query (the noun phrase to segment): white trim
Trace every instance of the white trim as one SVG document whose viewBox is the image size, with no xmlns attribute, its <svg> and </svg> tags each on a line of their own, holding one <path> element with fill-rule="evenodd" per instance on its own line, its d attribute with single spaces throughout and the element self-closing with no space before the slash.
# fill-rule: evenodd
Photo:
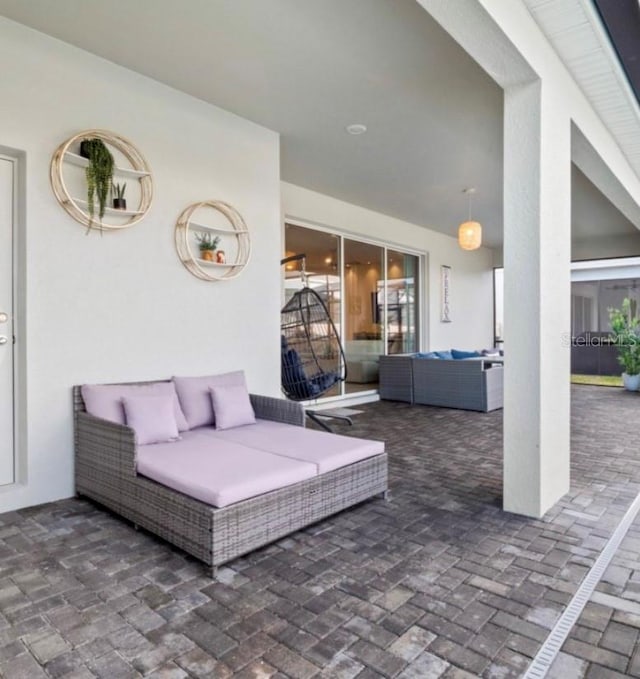
<svg viewBox="0 0 640 679">
<path fill-rule="evenodd" d="M 544 0 L 524 0 L 527 9 L 550 43 L 570 74 L 617 142 L 622 152 L 636 172 L 640 172 L 640 107 L 602 21 L 591 0 L 561 0 L 555 3 Z"/>
<path fill-rule="evenodd" d="M 303 402 L 304 407 L 312 407 L 316 410 L 331 409 L 337 406 L 344 407 L 349 407 L 355 405 L 360 405 L 368 403 L 377 402 L 381 399 L 376 391 L 370 390 L 360 392 L 355 392 L 351 394 L 346 394 L 342 396 L 335 396 L 322 399 L 317 402 Z"/>
<path fill-rule="evenodd" d="M 12 452 L 13 463 L 12 482 L 0 485 L 2 489 L 15 487 L 18 481 L 19 469 L 18 461 L 19 439 L 18 404 L 19 375 L 18 370 L 18 301 L 17 297 L 18 287 L 16 280 L 18 268 L 18 258 L 17 245 L 18 231 L 17 226 L 19 193 L 18 195 L 19 173 L 18 158 L 0 152 L 0 160 L 7 162 L 11 165 L 12 199 L 11 230 L 11 292 L 10 297 L 12 306 L 10 312 L 11 317 L 10 328 L 11 332 L 8 337 L 9 345 L 7 350 L 11 351 L 11 363 L 12 381 L 11 390 L 13 430 L 12 435 Z"/>
<path fill-rule="evenodd" d="M 623 258 L 615 259 L 588 260 L 577 262 L 571 264 L 571 281 L 575 282 L 609 280 L 614 280 L 628 278 L 640 278 L 640 257 L 627 257 Z"/>
<path fill-rule="evenodd" d="M 583 260 L 576 262 L 572 262 L 571 266 L 571 270 L 596 269 L 600 268 L 617 267 L 623 268 L 624 267 L 640 266 L 640 257 L 624 257 L 622 258 L 615 258 L 592 260 Z"/>
</svg>

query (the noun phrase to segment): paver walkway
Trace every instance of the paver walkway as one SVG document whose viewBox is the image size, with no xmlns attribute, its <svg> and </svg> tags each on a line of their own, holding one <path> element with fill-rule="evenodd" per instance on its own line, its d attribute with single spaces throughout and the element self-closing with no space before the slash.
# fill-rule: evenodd
<svg viewBox="0 0 640 679">
<path fill-rule="evenodd" d="M 530 520 L 501 512 L 501 412 L 471 413 L 386 402 L 360 406 L 352 429 L 339 427 L 341 433 L 385 439 L 390 457 L 391 501 L 373 500 L 229 564 L 214 583 L 198 562 L 87 501 L 73 499 L 0 515 L 0 674 L 11 679 L 118 677 L 295 677 L 366 678 L 381 677 L 514 677 L 522 674 L 624 512 L 640 489 L 640 455 L 636 431 L 640 396 L 611 388 L 573 387 L 572 490 L 543 520 Z M 640 529 L 635 525 L 553 667 L 556 677 L 609 676 L 607 670 L 640 677 L 640 661 L 634 649 L 640 627 Z"/>
</svg>

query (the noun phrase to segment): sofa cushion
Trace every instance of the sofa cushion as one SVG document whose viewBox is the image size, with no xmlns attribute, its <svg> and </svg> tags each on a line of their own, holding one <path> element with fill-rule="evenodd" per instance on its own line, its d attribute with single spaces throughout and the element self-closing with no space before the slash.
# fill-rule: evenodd
<svg viewBox="0 0 640 679">
<path fill-rule="evenodd" d="M 338 435 L 286 424 L 258 419 L 255 426 L 212 432 L 218 439 L 264 451 L 288 459 L 313 463 L 320 474 L 348 465 L 384 452 L 385 447 L 383 442 Z"/>
<path fill-rule="evenodd" d="M 174 377 L 173 380 L 184 415 L 189 429 L 215 424 L 215 417 L 210 392 L 210 387 L 229 385 L 246 385 L 244 371 L 236 371 L 228 373 L 210 376 L 186 377 Z"/>
<path fill-rule="evenodd" d="M 451 354 L 452 358 L 457 360 L 461 359 L 476 358 L 480 357 L 482 354 L 476 351 L 468 351 L 452 349 Z"/>
<path fill-rule="evenodd" d="M 418 352 L 415 356 L 415 358 L 424 359 L 440 359 L 440 357 L 437 352 Z"/>
<path fill-rule="evenodd" d="M 341 373 L 336 370 L 329 372 L 321 372 L 309 377 L 305 373 L 301 358 L 295 349 L 283 349 L 281 356 L 281 375 L 283 388 L 291 399 L 306 400 L 315 398 L 329 389 L 341 379 Z"/>
<path fill-rule="evenodd" d="M 83 385 L 80 390 L 87 412 L 92 415 L 119 424 L 126 424 L 126 418 L 122 401 L 124 397 L 141 396 L 156 396 L 169 395 L 173 399 L 176 423 L 179 431 L 184 431 L 189 428 L 183 412 L 180 406 L 174 384 L 169 381 L 137 385 L 130 384 L 96 385 Z"/>
<path fill-rule="evenodd" d="M 433 352 L 437 355 L 438 358 L 446 360 L 451 359 L 453 358 L 452 353 L 451 351 L 435 351 L 437 352 Z"/>
<path fill-rule="evenodd" d="M 290 459 L 231 442 L 216 436 L 216 431 L 209 427 L 183 433 L 182 440 L 138 447 L 137 471 L 148 478 L 210 505 L 221 507 L 311 478 L 316 477 L 316 466 L 310 463 Z"/>
<path fill-rule="evenodd" d="M 216 429 L 221 430 L 247 425 L 255 424 L 255 415 L 246 386 L 244 385 L 222 385 L 211 387 L 210 391 L 215 418 L 215 425 Z"/>
<path fill-rule="evenodd" d="M 138 445 L 151 444 L 166 441 L 174 441 L 180 438 L 176 421 L 174 403 L 170 394 L 165 395 L 143 396 L 126 396 L 122 398 L 127 425 L 135 430 Z"/>
</svg>

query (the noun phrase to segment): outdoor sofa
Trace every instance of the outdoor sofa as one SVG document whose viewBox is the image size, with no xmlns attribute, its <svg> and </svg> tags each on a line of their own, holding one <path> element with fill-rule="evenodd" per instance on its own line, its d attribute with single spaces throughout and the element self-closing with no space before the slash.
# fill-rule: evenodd
<svg viewBox="0 0 640 679">
<path fill-rule="evenodd" d="M 239 425 L 228 413 L 211 405 L 214 392 L 219 397 L 230 393 L 231 411 L 239 394 L 228 388 L 244 382 L 244 375 L 240 372 L 217 376 L 110 385 L 87 385 L 73 388 L 75 431 L 75 471 L 76 493 L 94 500 L 212 566 L 213 575 L 219 565 L 374 496 L 387 494 L 387 459 L 383 442 L 341 436 L 304 428 L 305 414 L 301 404 L 244 392 L 255 421 Z M 144 412 L 150 405 L 173 409 L 180 439 L 148 443 L 149 429 L 132 404 Z"/>
<path fill-rule="evenodd" d="M 412 354 L 380 356 L 379 393 L 381 399 L 401 401 L 418 404 L 486 412 L 503 407 L 503 366 L 490 357 L 470 357 L 461 359 L 428 357 Z"/>
</svg>

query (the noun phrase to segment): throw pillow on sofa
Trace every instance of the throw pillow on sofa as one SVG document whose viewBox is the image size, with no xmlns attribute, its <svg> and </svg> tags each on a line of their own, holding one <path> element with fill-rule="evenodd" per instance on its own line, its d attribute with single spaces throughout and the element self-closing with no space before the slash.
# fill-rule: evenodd
<svg viewBox="0 0 640 679">
<path fill-rule="evenodd" d="M 189 429 L 215 424 L 215 417 L 210 392 L 211 387 L 234 385 L 242 385 L 247 387 L 243 370 L 218 375 L 191 377 L 174 377 L 173 382 Z"/>
<path fill-rule="evenodd" d="M 129 384 L 97 385 L 82 385 L 81 392 L 86 410 L 91 415 L 119 424 L 126 424 L 123 402 L 123 397 L 152 396 L 158 396 L 167 395 L 171 397 L 175 413 L 175 418 L 179 432 L 188 430 L 189 426 L 180 405 L 174 384 L 170 381 L 136 385 Z"/>
<path fill-rule="evenodd" d="M 444 360 L 448 360 L 453 358 L 452 353 L 451 351 L 437 351 L 433 353 L 436 353 L 437 357 Z"/>
<path fill-rule="evenodd" d="M 451 352 L 452 358 L 457 360 L 471 358 L 475 358 L 482 357 L 480 353 L 476 351 L 467 351 L 452 349 Z"/>
<path fill-rule="evenodd" d="M 210 388 L 210 394 L 215 417 L 215 429 L 223 430 L 256 423 L 255 415 L 246 386 L 238 384 L 238 385 L 215 386 Z"/>
<path fill-rule="evenodd" d="M 177 425 L 173 400 L 170 395 L 148 396 L 126 396 L 122 398 L 126 420 L 126 424 L 136 432 L 137 444 L 142 445 L 178 440 L 180 438 Z"/>
</svg>

